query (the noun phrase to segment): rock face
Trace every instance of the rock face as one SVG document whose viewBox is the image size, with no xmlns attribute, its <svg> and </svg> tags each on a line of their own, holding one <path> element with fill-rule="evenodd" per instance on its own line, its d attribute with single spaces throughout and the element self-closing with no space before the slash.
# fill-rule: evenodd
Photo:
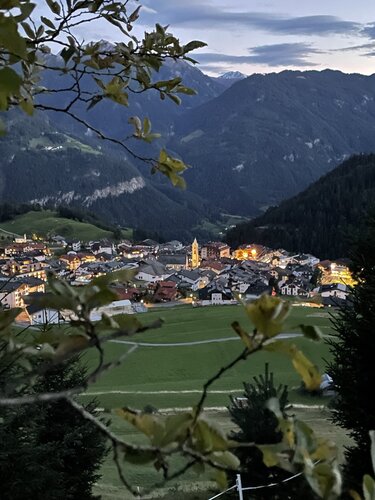
<svg viewBox="0 0 375 500">
<path fill-rule="evenodd" d="M 218 97 L 187 113 L 175 124 L 176 133 L 169 145 L 178 152 L 194 167 L 187 176 L 190 189 L 210 200 L 214 206 L 219 206 L 229 213 L 253 215 L 300 191 L 352 154 L 375 151 L 375 76 L 350 75 L 335 71 L 326 70 L 321 72 L 313 71 L 303 72 L 287 71 L 277 74 L 253 75 L 236 83 Z"/>
</svg>

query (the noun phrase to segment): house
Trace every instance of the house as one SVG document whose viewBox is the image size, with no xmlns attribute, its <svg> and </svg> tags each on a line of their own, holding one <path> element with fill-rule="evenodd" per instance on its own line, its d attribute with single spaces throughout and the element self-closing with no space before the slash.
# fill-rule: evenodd
<svg viewBox="0 0 375 500">
<path fill-rule="evenodd" d="M 81 250 L 81 241 L 77 240 L 73 240 L 71 244 L 72 250 L 76 252 L 80 252 Z"/>
<path fill-rule="evenodd" d="M 322 297 L 325 298 L 329 297 L 338 298 L 342 300 L 346 300 L 349 293 L 348 288 L 345 284 L 339 283 L 335 283 L 337 284 L 323 285 L 318 290 Z"/>
<path fill-rule="evenodd" d="M 334 261 L 325 260 L 318 263 L 316 267 L 322 272 L 321 283 L 324 284 L 331 284 L 340 283 L 344 284 L 348 286 L 352 286 L 356 283 L 352 275 L 350 270 L 348 261 L 344 260 L 340 260 Z"/>
<path fill-rule="evenodd" d="M 54 324 L 58 324 L 65 320 L 63 318 L 60 312 L 54 309 L 48 308 L 44 308 L 35 304 L 31 304 L 26 307 L 26 311 L 28 322 L 32 325 L 37 326 Z"/>
<path fill-rule="evenodd" d="M 24 303 L 23 298 L 27 293 L 28 288 L 26 284 L 14 281 L 0 281 L 0 303 L 3 308 L 9 309 L 19 307 L 24 307 Z"/>
<path fill-rule="evenodd" d="M 91 242 L 90 246 L 91 248 L 92 253 L 97 254 L 102 253 L 106 253 L 112 255 L 115 253 L 115 249 L 114 244 L 107 240 L 102 240 L 98 242 Z"/>
<path fill-rule="evenodd" d="M 209 259 L 218 260 L 223 257 L 230 257 L 231 255 L 230 247 L 226 244 L 221 242 L 210 242 L 201 248 L 201 259 Z"/>
<path fill-rule="evenodd" d="M 266 254 L 268 250 L 267 248 L 261 245 L 255 244 L 249 245 L 242 245 L 236 249 L 233 253 L 233 258 L 240 261 L 253 260 L 259 260 L 263 258 Z"/>
<path fill-rule="evenodd" d="M 311 294 L 308 288 L 305 283 L 304 283 L 300 280 L 294 279 L 296 280 L 292 280 L 279 284 L 279 288 L 280 292 L 282 295 L 291 296 L 300 296 L 307 297 Z"/>
<path fill-rule="evenodd" d="M 6 308 L 25 307 L 25 297 L 34 293 L 45 293 L 45 281 L 36 278 L 24 277 L 22 278 L 18 277 L 10 280 L 9 279 L 0 281 L 0 304 Z"/>
<path fill-rule="evenodd" d="M 232 293 L 230 289 L 224 287 L 217 283 L 212 283 L 206 287 L 199 290 L 198 293 L 199 305 L 205 306 L 210 305 L 228 305 L 238 303 L 234 298 Z"/>
<path fill-rule="evenodd" d="M 181 283 L 185 283 L 189 285 L 189 288 L 194 291 L 195 291 L 202 287 L 201 282 L 201 276 L 198 270 L 181 270 L 177 275 L 180 280 Z"/>
<path fill-rule="evenodd" d="M 141 262 L 136 275 L 135 274 L 135 279 L 140 281 L 144 281 L 150 283 L 155 283 L 159 281 L 165 281 L 172 273 L 168 271 L 164 265 L 155 259 L 148 259 Z"/>
<path fill-rule="evenodd" d="M 215 260 L 207 259 L 203 259 L 200 264 L 200 269 L 203 270 L 210 270 L 218 274 L 227 269 L 228 267 L 227 265 L 219 261 Z"/>
<path fill-rule="evenodd" d="M 65 264 L 70 271 L 75 271 L 81 264 L 81 259 L 74 253 L 70 253 L 66 255 L 62 255 L 59 259 L 63 264 Z"/>
<path fill-rule="evenodd" d="M 177 284 L 173 281 L 163 281 L 157 283 L 155 293 L 153 298 L 154 302 L 170 302 L 175 300 L 177 295 Z"/>
<path fill-rule="evenodd" d="M 169 270 L 175 271 L 179 271 L 183 269 L 187 269 L 188 265 L 188 255 L 185 253 L 172 253 L 170 254 L 162 254 L 158 256 L 157 260 L 165 266 Z"/>
<path fill-rule="evenodd" d="M 266 294 L 271 295 L 273 288 L 267 284 L 260 280 L 258 280 L 248 286 L 244 293 L 244 296 L 245 300 L 252 300 L 257 298 L 264 294 Z"/>
</svg>

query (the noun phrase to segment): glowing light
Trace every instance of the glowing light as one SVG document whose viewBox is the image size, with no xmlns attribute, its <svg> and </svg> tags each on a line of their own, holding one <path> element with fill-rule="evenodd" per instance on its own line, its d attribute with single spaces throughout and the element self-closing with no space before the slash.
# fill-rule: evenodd
<svg viewBox="0 0 375 500">
<path fill-rule="evenodd" d="M 257 251 L 254 247 L 251 251 L 252 256 L 255 257 L 257 255 Z"/>
</svg>

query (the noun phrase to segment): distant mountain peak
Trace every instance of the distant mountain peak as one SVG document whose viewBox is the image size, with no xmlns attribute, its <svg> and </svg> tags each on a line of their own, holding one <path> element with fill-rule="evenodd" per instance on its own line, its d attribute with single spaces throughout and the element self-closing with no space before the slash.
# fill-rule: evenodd
<svg viewBox="0 0 375 500">
<path fill-rule="evenodd" d="M 220 75 L 218 78 L 227 80 L 230 79 L 243 79 L 247 77 L 248 76 L 238 71 L 228 71 L 230 72 L 226 72 Z"/>
</svg>

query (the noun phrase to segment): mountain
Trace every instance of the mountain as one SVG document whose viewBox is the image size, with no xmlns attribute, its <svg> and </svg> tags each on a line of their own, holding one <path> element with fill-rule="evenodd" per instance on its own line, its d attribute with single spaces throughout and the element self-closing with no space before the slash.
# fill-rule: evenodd
<svg viewBox="0 0 375 500">
<path fill-rule="evenodd" d="M 153 71 L 151 81 L 172 79 L 178 76 L 182 77 L 184 85 L 193 89 L 198 93 L 194 95 L 181 95 L 181 104 L 177 105 L 169 99 L 161 100 L 159 93 L 154 89 L 141 93 L 131 93 L 129 100 L 129 106 L 125 107 L 107 99 L 99 103 L 88 111 L 86 102 L 76 102 L 71 111 L 80 118 L 88 122 L 95 128 L 107 135 L 120 140 L 132 134 L 133 129 L 128 122 L 129 117 L 136 115 L 142 118 L 148 116 L 152 123 L 153 130 L 163 134 L 163 140 L 173 133 L 173 124 L 183 113 L 212 99 L 222 93 L 225 89 L 223 85 L 203 73 L 196 67 L 184 61 L 166 60 L 158 73 Z M 69 89 L 73 83 L 71 76 L 54 71 L 45 70 L 42 74 L 42 85 L 48 88 L 56 89 Z M 86 129 L 66 115 L 51 112 L 49 115 L 51 120 L 71 133 L 81 135 L 88 133 Z M 39 99 L 45 104 L 61 108 L 67 105 L 71 101 L 75 94 L 68 90 L 46 95 Z M 91 76 L 85 75 L 80 82 L 82 92 L 96 92 L 100 89 Z M 62 59 L 56 55 L 49 55 L 46 60 L 49 66 L 57 67 L 64 66 Z"/>
<path fill-rule="evenodd" d="M 8 134 L 0 139 L 0 198 L 2 202 L 21 203 L 30 202 L 52 207 L 61 204 L 84 208 L 98 214 L 110 223 L 128 227 L 137 228 L 161 234 L 167 238 L 190 238 L 190 230 L 211 213 L 210 207 L 202 198 L 195 194 L 178 190 L 169 185 L 168 181 L 159 177 L 152 184 L 147 165 L 141 171 L 122 153 L 108 150 L 96 141 L 84 140 L 59 129 L 42 113 L 29 120 L 16 111 L 7 115 Z"/>
<path fill-rule="evenodd" d="M 247 77 L 248 76 L 238 71 L 230 71 L 224 73 L 218 77 L 219 81 L 220 79 L 229 80 L 239 80 L 243 79 Z"/>
<path fill-rule="evenodd" d="M 247 77 L 248 76 L 238 71 L 230 71 L 225 73 L 224 73 L 218 77 L 213 78 L 213 80 L 219 83 L 226 89 L 232 86 L 234 83 Z"/>
<path fill-rule="evenodd" d="M 327 70 L 323 71 L 287 71 L 266 75 L 256 74 L 239 81 L 217 97 L 196 108 L 185 113 L 175 124 L 175 133 L 168 146 L 179 154 L 193 167 L 186 177 L 191 190 L 208 200 L 212 206 L 231 214 L 244 215 L 256 215 L 285 199 L 299 192 L 351 155 L 375 150 L 375 77 Z"/>
<path fill-rule="evenodd" d="M 277 248 L 281 247 L 292 251 L 309 252 L 322 258 L 335 258 L 347 256 L 354 236 L 360 230 L 366 219 L 366 215 L 375 205 L 375 154 L 354 156 L 344 162 L 332 171 L 321 178 L 300 194 L 283 202 L 277 207 L 268 210 L 265 214 L 246 223 L 229 230 L 226 241 L 235 247 L 243 243 L 255 242 Z"/>
</svg>

